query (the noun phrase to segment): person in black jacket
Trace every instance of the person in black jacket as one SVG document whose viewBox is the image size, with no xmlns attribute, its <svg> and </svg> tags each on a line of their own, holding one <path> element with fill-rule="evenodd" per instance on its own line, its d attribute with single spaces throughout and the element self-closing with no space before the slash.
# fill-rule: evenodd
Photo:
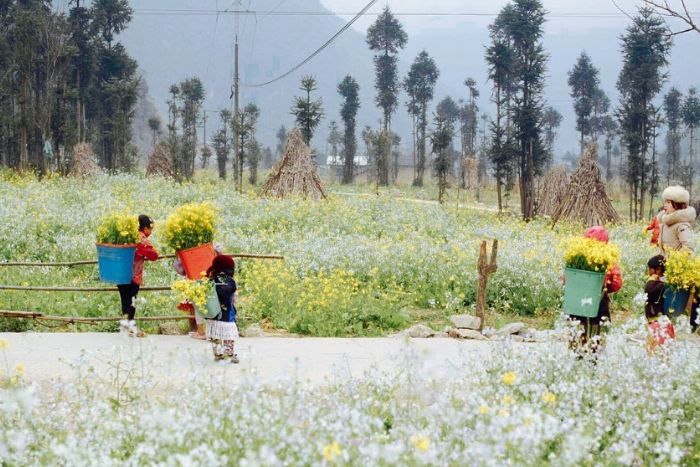
<svg viewBox="0 0 700 467">
<path fill-rule="evenodd" d="M 211 341 L 215 360 L 230 358 L 232 363 L 239 363 L 238 357 L 234 352 L 234 343 L 239 337 L 236 321 L 235 295 L 237 287 L 234 278 L 235 263 L 232 257 L 220 254 L 214 258 L 211 266 L 206 273 L 216 290 L 221 309 L 221 313 L 215 318 L 207 320 L 206 333 L 207 339 Z"/>
<path fill-rule="evenodd" d="M 651 352 L 655 347 L 665 344 L 667 340 L 675 338 L 675 331 L 672 323 L 665 314 L 664 307 L 664 297 L 663 297 L 665 285 L 663 278 L 665 271 L 665 257 L 662 255 L 656 255 L 648 260 L 647 264 L 649 276 L 644 289 L 646 296 L 645 313 L 648 323 L 650 334 L 648 342 L 648 347 Z"/>
</svg>

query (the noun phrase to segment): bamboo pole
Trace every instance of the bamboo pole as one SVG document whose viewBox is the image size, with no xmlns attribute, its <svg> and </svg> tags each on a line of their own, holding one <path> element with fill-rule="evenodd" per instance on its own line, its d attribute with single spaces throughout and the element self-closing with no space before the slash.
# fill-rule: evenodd
<svg viewBox="0 0 700 467">
<path fill-rule="evenodd" d="M 40 262 L 0 262 L 0 267 L 5 266 L 39 267 L 70 267 L 82 265 L 88 265 L 97 264 L 97 260 L 76 260 L 78 261 L 64 262 L 48 262 L 44 263 Z M 247 253 L 232 253 L 227 255 L 236 258 L 267 259 L 283 260 L 285 256 L 277 255 L 266 255 Z M 163 259 L 175 258 L 176 254 L 167 254 L 159 256 L 158 260 Z"/>
<path fill-rule="evenodd" d="M 122 317 L 85 317 L 63 316 L 45 315 L 41 312 L 21 311 L 0 310 L 0 317 L 20 319 L 33 319 L 51 321 L 58 321 L 67 323 L 86 324 L 102 322 L 112 322 L 122 320 Z M 138 321 L 158 321 L 181 320 L 187 320 L 192 317 L 188 315 L 182 315 L 180 316 L 150 316 L 134 317 Z"/>
<path fill-rule="evenodd" d="M 60 292 L 105 292 L 118 291 L 118 287 L 89 287 L 85 288 L 77 287 L 62 287 L 40 286 L 24 286 L 4 285 L 0 285 L 0 290 L 35 291 L 40 291 L 51 292 L 55 291 Z M 141 287 L 138 292 L 165 291 L 171 290 L 171 286 L 155 286 L 153 287 Z"/>
</svg>

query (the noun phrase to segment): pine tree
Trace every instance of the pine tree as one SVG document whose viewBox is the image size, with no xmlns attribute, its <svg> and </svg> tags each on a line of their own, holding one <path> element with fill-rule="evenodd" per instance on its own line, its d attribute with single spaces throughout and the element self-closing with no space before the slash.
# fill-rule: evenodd
<svg viewBox="0 0 700 467">
<path fill-rule="evenodd" d="M 232 125 L 233 133 L 237 139 L 237 148 L 238 152 L 235 156 L 234 163 L 234 174 L 238 191 L 242 194 L 243 174 L 244 162 L 250 157 L 258 157 L 260 149 L 255 137 L 256 128 L 259 115 L 259 108 L 253 103 L 248 103 L 232 120 Z"/>
<path fill-rule="evenodd" d="M 228 161 L 231 148 L 231 139 L 228 130 L 231 123 L 232 115 L 231 111 L 224 109 L 219 112 L 219 115 L 221 126 L 214 135 L 212 142 L 216 156 L 219 176 L 222 180 L 226 180 L 226 166 Z"/>
<path fill-rule="evenodd" d="M 449 149 L 451 147 L 454 134 L 454 119 L 450 118 L 449 112 L 435 113 L 435 128 L 431 134 L 431 139 L 432 151 L 435 156 L 434 166 L 436 174 L 438 178 L 438 200 L 442 205 L 447 187 L 447 179 L 451 165 Z"/>
<path fill-rule="evenodd" d="M 515 53 L 502 27 L 501 12 L 496 22 L 489 27 L 492 44 L 487 48 L 486 59 L 489 69 L 488 77 L 493 83 L 493 101 L 496 106 L 496 114 L 495 119 L 491 124 L 490 133 L 491 135 L 488 154 L 493 167 L 493 173 L 496 179 L 498 208 L 501 212 L 503 208 L 504 189 L 509 190 L 508 180 L 512 179 L 515 155 L 513 148 L 512 130 L 510 126 L 510 108 L 515 90 Z"/>
<path fill-rule="evenodd" d="M 673 180 L 677 180 L 681 161 L 681 136 L 680 129 L 683 122 L 682 106 L 683 102 L 683 97 L 681 92 L 673 86 L 664 97 L 663 105 L 667 127 L 666 142 L 666 178 L 668 185 Z"/>
<path fill-rule="evenodd" d="M 582 156 L 586 145 L 585 137 L 594 135 L 594 111 L 601 108 L 601 104 L 605 102 L 603 99 L 604 95 L 600 87 L 599 71 L 593 64 L 589 56 L 584 52 L 582 52 L 573 68 L 568 73 L 568 84 L 571 88 L 570 94 L 574 101 L 574 110 L 576 114 L 576 128 L 580 134 L 580 147 L 581 154 Z"/>
<path fill-rule="evenodd" d="M 302 133 L 305 142 L 309 146 L 315 130 L 322 120 L 323 115 L 322 103 L 321 99 L 316 100 L 312 100 L 311 93 L 317 89 L 317 83 L 313 76 L 307 75 L 302 78 L 300 89 L 306 94 L 300 97 L 295 97 L 295 102 L 290 112 L 296 117 L 296 123 Z"/>
<path fill-rule="evenodd" d="M 416 173 L 413 182 L 413 186 L 423 186 L 423 178 L 425 169 L 426 155 L 427 108 L 429 103 L 433 98 L 435 84 L 439 76 L 439 71 L 434 61 L 426 51 L 422 51 L 416 58 L 403 82 L 403 86 L 409 96 L 408 109 L 414 120 L 417 131 L 416 136 L 417 156 Z"/>
<path fill-rule="evenodd" d="M 359 86 L 356 80 L 348 74 L 338 86 L 338 92 L 343 99 L 340 112 L 344 125 L 343 149 L 344 161 L 343 175 L 342 182 L 346 184 L 352 183 L 354 175 L 354 162 L 357 146 L 355 133 L 357 112 L 360 106 L 359 95 Z"/>
<path fill-rule="evenodd" d="M 694 173 L 697 170 L 695 158 L 695 131 L 700 125 L 700 99 L 697 94 L 697 91 L 695 87 L 691 87 L 688 91 L 688 93 L 683 104 L 682 112 L 683 118 L 683 122 L 687 129 L 688 133 L 688 141 L 689 145 L 688 158 L 689 166 Z"/>
<path fill-rule="evenodd" d="M 627 152 L 627 180 L 631 193 L 631 205 L 630 216 L 632 220 L 640 220 L 645 213 L 646 193 L 649 187 L 648 163 L 649 147 L 652 138 L 653 116 L 653 100 L 661 88 L 666 76 L 663 70 L 667 64 L 672 42 L 663 19 L 655 15 L 650 8 L 642 8 L 622 37 L 623 67 L 618 78 L 617 87 L 620 93 L 620 106 L 618 114 L 622 140 Z"/>
<path fill-rule="evenodd" d="M 399 50 L 405 48 L 408 38 L 401 24 L 391 12 L 388 5 L 368 29 L 366 39 L 370 50 L 378 52 L 374 59 L 376 77 L 375 86 L 377 93 L 375 101 L 382 110 L 383 114 L 383 131 L 385 138 L 389 139 L 391 117 L 398 105 L 399 82 L 397 65 L 398 59 L 397 54 Z M 378 153 L 378 164 L 379 184 L 388 185 L 389 167 L 389 151 Z M 382 148 L 389 145 L 381 145 Z"/>
<path fill-rule="evenodd" d="M 339 145 L 343 140 L 343 136 L 340 132 L 336 121 L 332 120 L 329 124 L 329 132 L 327 142 L 330 147 L 330 155 L 333 162 L 331 163 L 336 166 L 339 162 Z"/>
<path fill-rule="evenodd" d="M 521 211 L 523 219 L 530 220 L 534 215 L 534 185 L 535 177 L 542 174 L 547 162 L 547 153 L 542 138 L 542 98 L 547 57 L 542 46 L 543 26 L 545 19 L 545 13 L 540 0 L 516 0 L 502 9 L 491 28 L 492 45 L 487 51 L 487 61 L 491 68 L 490 75 L 499 74 L 498 79 L 506 78 L 497 89 L 499 106 L 505 104 L 507 112 L 505 114 L 505 129 L 497 128 L 493 137 L 501 139 L 491 147 L 499 152 L 496 156 L 492 151 L 492 157 L 500 160 L 499 164 L 502 168 L 504 163 L 515 161 L 519 174 Z M 501 75 L 506 69 L 508 74 Z"/>
</svg>

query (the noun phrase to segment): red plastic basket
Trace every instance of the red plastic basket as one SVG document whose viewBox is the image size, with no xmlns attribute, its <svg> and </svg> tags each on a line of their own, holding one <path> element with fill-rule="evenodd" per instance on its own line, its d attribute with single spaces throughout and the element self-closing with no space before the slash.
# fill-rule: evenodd
<svg viewBox="0 0 700 467">
<path fill-rule="evenodd" d="M 206 273 L 206 272 L 212 264 L 213 259 L 217 256 L 212 243 L 208 243 L 184 250 L 178 251 L 177 255 L 183 266 L 186 275 L 189 279 L 194 280 L 202 278 L 202 273 Z"/>
</svg>

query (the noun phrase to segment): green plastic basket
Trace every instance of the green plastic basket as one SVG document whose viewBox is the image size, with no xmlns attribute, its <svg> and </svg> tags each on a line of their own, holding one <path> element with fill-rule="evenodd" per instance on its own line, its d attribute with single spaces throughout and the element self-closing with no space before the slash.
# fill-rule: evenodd
<svg viewBox="0 0 700 467">
<path fill-rule="evenodd" d="M 602 295 L 602 291 L 605 272 L 595 272 L 569 268 L 565 268 L 566 285 L 564 294 L 563 307 L 564 312 L 570 315 L 591 318 L 597 316 L 598 310 Z"/>
</svg>

